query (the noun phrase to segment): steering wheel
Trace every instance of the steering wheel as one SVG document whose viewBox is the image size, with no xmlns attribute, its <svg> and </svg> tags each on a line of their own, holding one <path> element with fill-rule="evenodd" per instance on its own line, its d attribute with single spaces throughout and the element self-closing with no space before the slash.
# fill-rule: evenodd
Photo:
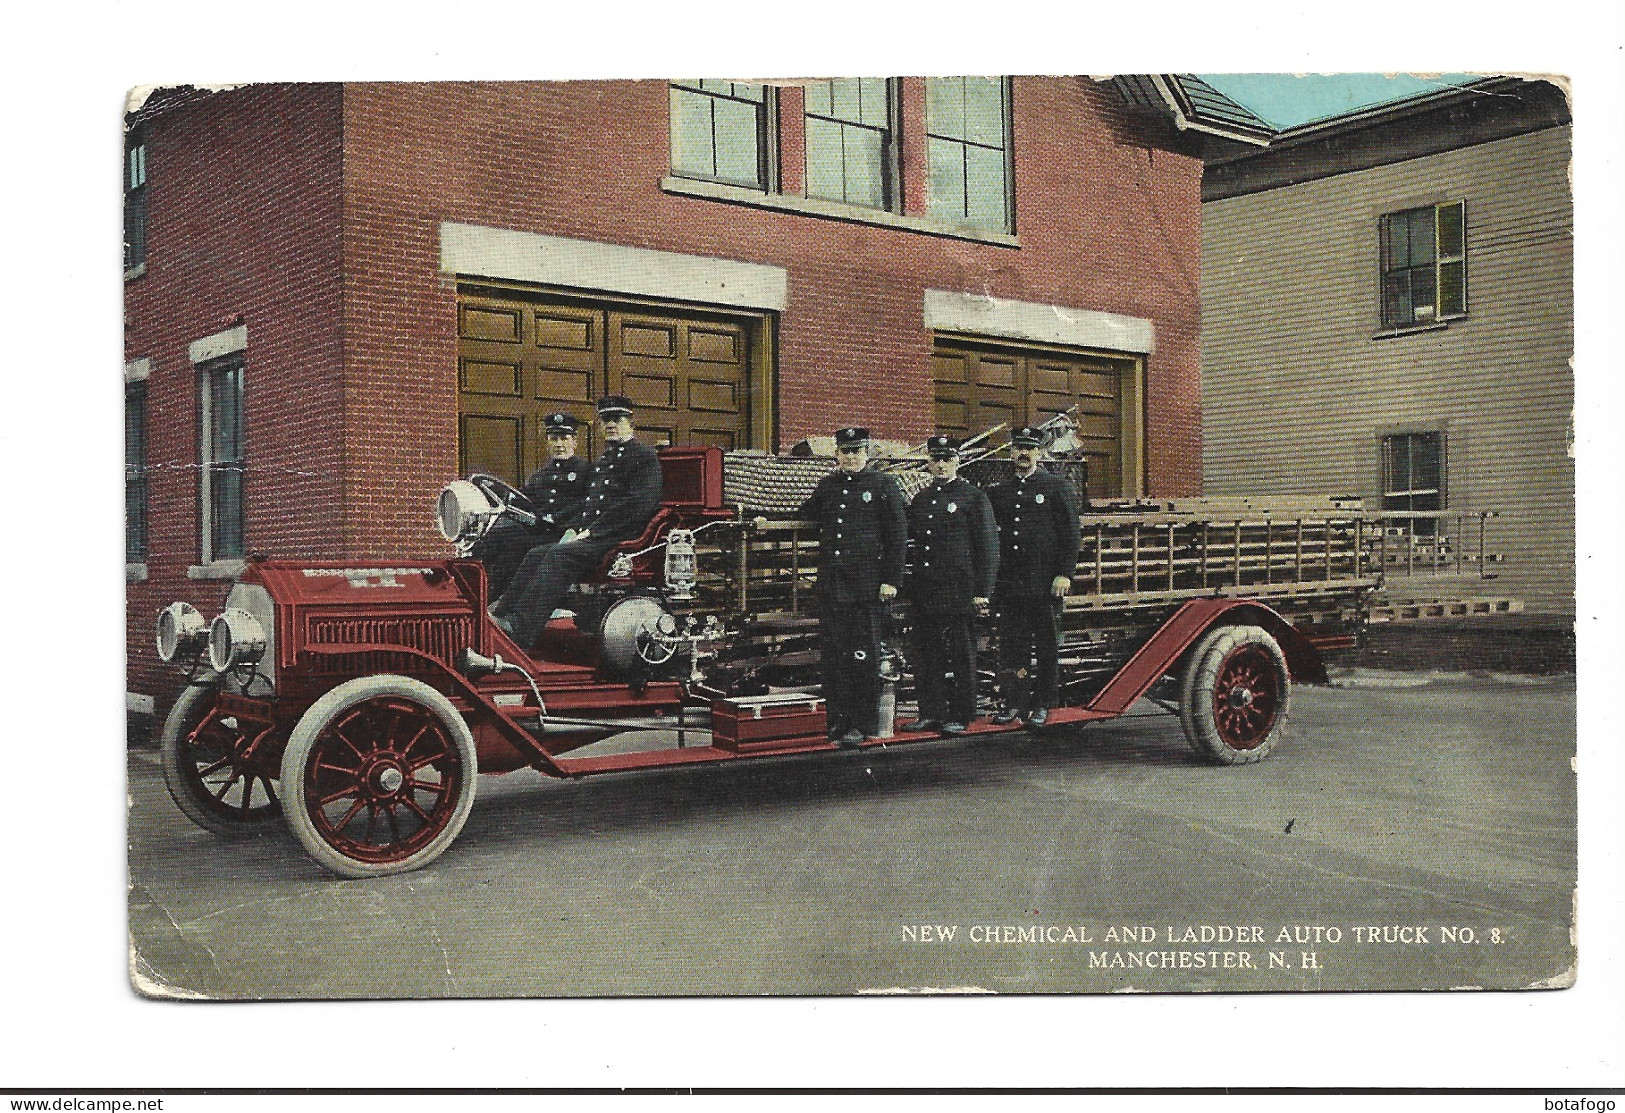
<svg viewBox="0 0 1625 1113">
<path fill-rule="evenodd" d="M 499 507 L 499 515 L 512 518 L 524 525 L 531 526 L 536 524 L 539 514 L 533 502 L 526 494 L 499 478 L 485 473 L 474 473 L 468 480 Z"/>
</svg>

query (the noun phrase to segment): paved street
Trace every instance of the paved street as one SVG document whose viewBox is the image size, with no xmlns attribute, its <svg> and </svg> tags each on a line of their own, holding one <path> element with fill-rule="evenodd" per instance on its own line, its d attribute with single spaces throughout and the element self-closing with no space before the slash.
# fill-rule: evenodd
<svg viewBox="0 0 1625 1113">
<path fill-rule="evenodd" d="M 1175 719 L 1142 702 L 1134 717 L 1083 730 L 555 782 L 527 772 L 483 780 L 469 825 L 445 856 L 422 872 L 370 881 L 340 881 L 316 867 L 287 832 L 234 844 L 193 827 L 168 800 L 154 750 L 130 753 L 130 917 L 139 980 L 179 995 L 237 998 L 824 993 L 927 989 L 1011 993 L 1178 989 L 1222 991 L 1514 987 L 1563 981 L 1572 962 L 1568 931 L 1575 875 L 1574 680 L 1357 674 L 1354 687 L 1296 690 L 1289 737 L 1262 765 L 1223 769 L 1200 764 L 1187 752 Z"/>
</svg>

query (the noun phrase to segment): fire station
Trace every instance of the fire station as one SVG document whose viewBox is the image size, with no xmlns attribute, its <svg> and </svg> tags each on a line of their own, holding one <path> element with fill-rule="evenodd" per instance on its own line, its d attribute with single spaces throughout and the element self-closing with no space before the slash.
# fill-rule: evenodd
<svg viewBox="0 0 1625 1113">
<path fill-rule="evenodd" d="M 1128 77 L 871 78 L 753 84 L 707 79 L 554 83 L 312 84 L 146 90 L 132 97 L 125 156 L 128 650 L 130 708 L 162 714 L 177 682 L 149 651 L 153 616 L 167 599 L 224 595 L 250 555 L 384 565 L 446 556 L 429 510 L 442 483 L 475 470 L 519 482 L 542 458 L 541 416 L 560 408 L 590 419 L 592 399 L 609 392 L 634 398 L 643 441 L 776 452 L 847 423 L 902 440 L 1036 421 L 1072 408 L 1096 496 L 1196 495 L 1200 488 L 1199 262 L 1203 152 L 1214 143 L 1259 143 L 1268 126 L 1188 74 Z"/>
</svg>

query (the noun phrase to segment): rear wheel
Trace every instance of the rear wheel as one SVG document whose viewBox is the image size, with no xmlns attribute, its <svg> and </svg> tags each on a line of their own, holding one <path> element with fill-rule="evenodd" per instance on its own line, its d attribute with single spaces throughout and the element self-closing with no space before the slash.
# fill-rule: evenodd
<svg viewBox="0 0 1625 1113">
<path fill-rule="evenodd" d="M 167 789 L 179 809 L 198 826 L 224 837 L 261 833 L 282 814 L 274 766 L 268 767 L 254 755 L 266 724 L 255 724 L 218 712 L 216 701 L 219 689 L 214 685 L 190 685 L 175 702 L 165 723 L 161 739 L 161 758 Z"/>
<path fill-rule="evenodd" d="M 282 781 L 289 825 L 311 856 L 330 871 L 352 879 L 411 871 L 432 862 L 456 839 L 473 804 L 477 766 L 473 738 L 463 718 L 444 695 L 420 681 L 401 675 L 359 677 L 340 685 L 315 702 L 295 726 L 282 761 Z"/>
<path fill-rule="evenodd" d="M 1284 732 L 1289 710 L 1290 676 L 1281 647 L 1267 631 L 1257 626 L 1236 625 L 1218 627 L 1207 633 L 1191 652 L 1181 683 L 1180 716 L 1187 742 L 1198 755 L 1221 764 L 1245 764 L 1259 761 L 1268 755 Z"/>
</svg>

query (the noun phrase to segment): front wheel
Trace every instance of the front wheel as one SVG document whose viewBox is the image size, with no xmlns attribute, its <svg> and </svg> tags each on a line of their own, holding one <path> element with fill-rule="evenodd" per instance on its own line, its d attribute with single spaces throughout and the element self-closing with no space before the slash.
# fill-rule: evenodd
<svg viewBox="0 0 1625 1113">
<path fill-rule="evenodd" d="M 282 761 L 283 799 L 290 827 L 312 857 L 330 871 L 353 879 L 412 871 L 433 861 L 456 839 L 473 805 L 477 767 L 474 742 L 466 722 L 444 695 L 418 680 L 396 675 L 358 677 L 333 689 L 307 709 L 292 733 Z"/>
<path fill-rule="evenodd" d="M 283 813 L 277 795 L 276 766 L 255 755 L 270 724 L 247 721 L 238 716 L 221 713 L 216 705 L 219 688 L 215 685 L 190 685 L 176 700 L 166 720 L 161 739 L 161 759 L 167 790 L 180 810 L 197 825 L 225 838 L 261 833 Z"/>
<path fill-rule="evenodd" d="M 1181 682 L 1180 719 L 1188 744 L 1200 756 L 1223 765 L 1255 763 L 1268 755 L 1284 732 L 1289 710 L 1290 676 L 1283 652 L 1274 638 L 1260 626 L 1221 626 L 1208 632 L 1192 651 Z"/>
</svg>

